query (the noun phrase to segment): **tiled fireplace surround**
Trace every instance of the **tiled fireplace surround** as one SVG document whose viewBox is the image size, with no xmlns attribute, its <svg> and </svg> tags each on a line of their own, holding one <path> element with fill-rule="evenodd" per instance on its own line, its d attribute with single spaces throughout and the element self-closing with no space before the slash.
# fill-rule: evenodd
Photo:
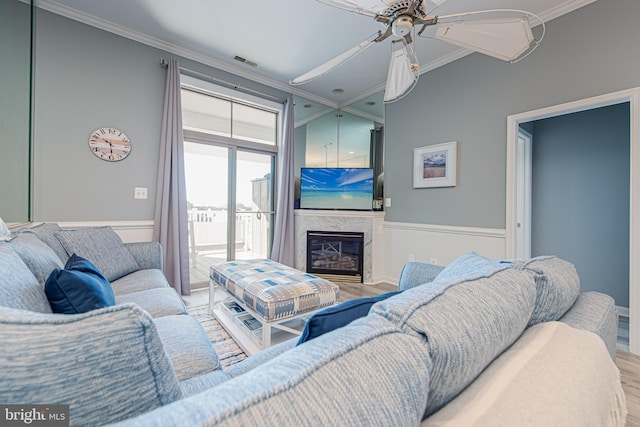
<svg viewBox="0 0 640 427">
<path fill-rule="evenodd" d="M 367 284 L 378 283 L 381 279 L 382 261 L 383 227 L 384 213 L 379 211 L 345 211 L 323 210 L 295 210 L 295 249 L 296 255 L 295 268 L 302 271 L 306 271 L 306 247 L 307 231 L 321 231 L 364 232 L 364 239 L 363 283 Z"/>
</svg>

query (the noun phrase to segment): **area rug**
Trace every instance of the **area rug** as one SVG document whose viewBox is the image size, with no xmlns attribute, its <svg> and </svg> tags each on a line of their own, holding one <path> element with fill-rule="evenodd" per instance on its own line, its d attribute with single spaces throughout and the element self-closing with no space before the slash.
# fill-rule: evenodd
<svg viewBox="0 0 640 427">
<path fill-rule="evenodd" d="M 225 369 L 247 358 L 247 356 L 232 338 L 215 318 L 209 314 L 209 307 L 207 303 L 205 305 L 190 307 L 187 309 L 188 313 L 200 323 L 206 332 L 219 358 L 221 364 L 221 368 Z"/>
</svg>

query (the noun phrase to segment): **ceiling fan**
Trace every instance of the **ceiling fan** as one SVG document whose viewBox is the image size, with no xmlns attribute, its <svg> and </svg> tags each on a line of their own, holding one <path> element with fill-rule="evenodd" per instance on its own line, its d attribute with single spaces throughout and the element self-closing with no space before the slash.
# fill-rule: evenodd
<svg viewBox="0 0 640 427">
<path fill-rule="evenodd" d="M 439 16 L 432 14 L 434 9 L 447 0 L 317 0 L 318 2 L 344 10 L 371 17 L 385 27 L 346 51 L 289 82 L 293 85 L 302 85 L 323 76 L 359 53 L 373 45 L 392 37 L 392 51 L 384 98 L 384 102 L 394 102 L 408 94 L 417 82 L 419 75 L 419 66 L 414 47 L 416 37 L 434 38 L 509 62 L 514 63 L 529 55 L 540 43 L 545 34 L 544 22 L 536 15 L 530 12 L 512 9 L 500 9 L 460 13 Z M 429 3 L 433 3 L 433 9 L 429 10 Z M 538 27 L 535 36 L 533 28 Z"/>
</svg>

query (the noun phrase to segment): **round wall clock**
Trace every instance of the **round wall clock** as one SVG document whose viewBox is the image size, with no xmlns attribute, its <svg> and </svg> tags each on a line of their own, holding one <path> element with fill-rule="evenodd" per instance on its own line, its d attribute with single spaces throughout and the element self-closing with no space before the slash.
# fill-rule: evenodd
<svg viewBox="0 0 640 427">
<path fill-rule="evenodd" d="M 100 128 L 91 133 L 89 140 L 89 146 L 93 154 L 102 159 L 108 161 L 118 161 L 122 160 L 128 156 L 131 150 L 131 143 L 125 133 L 115 128 Z"/>
</svg>

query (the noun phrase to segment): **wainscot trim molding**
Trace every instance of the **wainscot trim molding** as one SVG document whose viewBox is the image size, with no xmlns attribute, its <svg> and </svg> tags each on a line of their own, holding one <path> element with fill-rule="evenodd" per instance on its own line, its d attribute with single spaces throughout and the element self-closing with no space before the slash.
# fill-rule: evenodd
<svg viewBox="0 0 640 427">
<path fill-rule="evenodd" d="M 428 224 L 407 223 L 395 222 L 384 222 L 384 228 L 405 230 L 449 234 L 464 235 L 497 238 L 506 238 L 506 229 L 501 229 L 482 228 L 474 227 L 452 226 Z"/>
<path fill-rule="evenodd" d="M 134 242 L 152 241 L 153 236 L 154 220 L 138 220 L 136 221 L 99 221 L 65 222 L 57 222 L 60 227 L 64 229 L 73 229 L 93 227 L 99 227 L 110 226 L 121 238 L 125 243 Z"/>
<path fill-rule="evenodd" d="M 458 257 L 472 251 L 492 259 L 505 259 L 506 230 L 489 228 L 394 222 L 382 222 L 383 240 L 382 256 L 378 260 L 383 264 L 379 268 L 383 273 L 377 277 L 383 277 L 386 283 L 397 284 L 404 265 L 408 262 L 415 261 L 445 266 Z"/>
</svg>

